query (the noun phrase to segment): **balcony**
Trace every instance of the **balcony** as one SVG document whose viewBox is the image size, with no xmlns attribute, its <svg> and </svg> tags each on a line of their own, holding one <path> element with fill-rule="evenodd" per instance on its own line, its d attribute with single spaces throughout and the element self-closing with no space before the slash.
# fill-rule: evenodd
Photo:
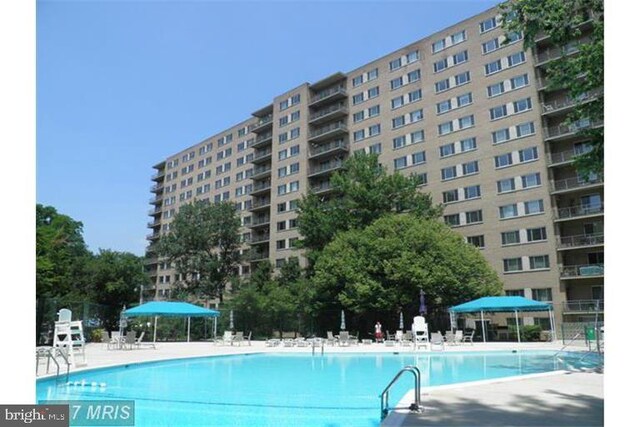
<svg viewBox="0 0 640 427">
<path fill-rule="evenodd" d="M 553 153 L 549 153 L 547 157 L 548 161 L 548 166 L 551 167 L 559 166 L 571 163 L 576 157 L 587 153 L 587 151 L 580 153 L 573 150 L 568 150 L 568 151 Z"/>
<path fill-rule="evenodd" d="M 313 193 L 317 195 L 330 193 L 331 192 L 335 190 L 335 188 L 331 185 L 329 181 L 326 181 L 311 187 L 310 190 Z"/>
<path fill-rule="evenodd" d="M 151 221 L 147 223 L 147 228 L 153 228 L 161 225 L 161 222 L 159 218 L 154 221 Z"/>
<path fill-rule="evenodd" d="M 575 42 L 565 46 L 561 47 L 553 47 L 537 53 L 534 56 L 534 61 L 536 66 L 541 66 L 555 60 L 563 57 L 572 55 L 579 52 L 579 46 L 585 43 L 581 41 L 579 42 Z"/>
<path fill-rule="evenodd" d="M 267 200 L 260 200 L 252 204 L 251 208 L 247 209 L 251 212 L 254 212 L 267 209 L 270 207 L 271 203 L 270 199 L 265 199 Z"/>
<path fill-rule="evenodd" d="M 157 181 L 161 179 L 165 176 L 165 171 L 163 170 L 161 170 L 151 176 L 151 179 L 155 181 Z"/>
<path fill-rule="evenodd" d="M 273 134 L 271 133 L 273 132 L 268 132 L 264 134 L 260 134 L 256 137 L 255 141 L 252 146 L 254 148 L 258 148 L 269 145 L 271 143 Z"/>
<path fill-rule="evenodd" d="M 149 199 L 149 204 L 156 205 L 160 205 L 162 202 L 162 198 L 161 194 L 158 194 L 157 197 L 153 197 Z"/>
<path fill-rule="evenodd" d="M 271 126 L 273 121 L 273 116 L 271 113 L 270 115 L 260 118 L 255 124 L 251 125 L 250 131 L 256 133 L 257 133 Z"/>
<path fill-rule="evenodd" d="M 150 216 L 154 216 L 162 213 L 162 208 L 160 207 L 155 207 L 157 208 L 153 208 L 148 211 L 148 215 Z"/>
<path fill-rule="evenodd" d="M 560 279 L 574 279 L 591 278 L 604 277 L 604 264 L 588 264 L 586 265 L 578 265 L 564 266 L 560 267 Z"/>
<path fill-rule="evenodd" d="M 264 234 L 260 234 L 252 235 L 249 240 L 249 244 L 253 245 L 262 243 L 269 242 L 270 238 L 270 234 L 268 233 L 262 233 Z"/>
<path fill-rule="evenodd" d="M 318 111 L 314 113 L 309 116 L 309 123 L 316 125 L 344 116 L 348 114 L 348 109 L 345 103 L 339 103 L 330 106 L 324 109 Z"/>
<path fill-rule="evenodd" d="M 255 184 L 250 194 L 251 195 L 253 196 L 265 193 L 270 192 L 271 188 L 271 183 L 272 182 L 269 181 L 265 182 L 260 182 Z"/>
<path fill-rule="evenodd" d="M 348 134 L 348 129 L 347 125 L 342 122 L 336 122 L 331 124 L 310 132 L 308 139 L 309 142 L 320 141 L 341 135 Z"/>
<path fill-rule="evenodd" d="M 254 159 L 253 157 L 252 163 L 256 164 L 268 161 L 272 158 L 272 150 L 269 146 L 269 148 L 260 150 L 256 150 L 254 153 Z"/>
<path fill-rule="evenodd" d="M 578 249 L 583 248 L 591 247 L 600 246 L 604 245 L 604 233 L 599 233 L 597 234 L 590 234 L 571 236 L 562 236 L 558 237 L 558 250 Z"/>
<path fill-rule="evenodd" d="M 330 143 L 325 144 L 317 146 L 312 146 L 309 153 L 309 159 L 317 159 L 327 155 L 342 153 L 349 153 L 349 144 L 341 138 Z"/>
<path fill-rule="evenodd" d="M 164 188 L 164 184 L 162 183 L 157 183 L 159 184 L 152 185 L 150 188 L 150 192 L 155 193 L 162 190 Z"/>
<path fill-rule="evenodd" d="M 597 216 L 600 216 L 604 214 L 604 208 L 603 203 L 599 205 L 591 206 L 577 206 L 561 208 L 556 208 L 555 220 L 558 221 Z"/>
<path fill-rule="evenodd" d="M 270 217 L 269 215 L 266 215 L 262 216 L 254 216 L 252 219 L 252 223 L 247 226 L 250 228 L 255 228 L 259 227 L 268 226 L 270 223 Z"/>
<path fill-rule="evenodd" d="M 157 240 L 161 237 L 160 234 L 161 233 L 151 233 L 153 234 L 148 234 L 146 237 L 147 240 L 152 241 L 152 242 Z"/>
<path fill-rule="evenodd" d="M 270 176 L 271 174 L 271 170 L 272 170 L 270 165 L 266 165 L 262 166 L 256 167 L 255 166 L 253 174 L 251 177 L 252 180 L 259 180 Z"/>
<path fill-rule="evenodd" d="M 546 127 L 544 129 L 545 140 L 549 141 L 554 140 L 560 140 L 572 136 L 582 130 L 591 129 L 603 126 L 604 125 L 603 120 L 599 120 L 591 121 L 587 119 L 568 125 L 563 124 L 554 126 Z"/>
<path fill-rule="evenodd" d="M 311 97 L 309 102 L 309 106 L 317 107 L 339 99 L 346 98 L 347 96 L 346 88 L 341 85 L 337 85 L 321 91 L 315 95 Z"/>
<path fill-rule="evenodd" d="M 594 15 L 592 11 L 584 12 L 584 21 L 572 27 L 576 29 L 581 29 L 582 31 L 593 23 Z M 540 32 L 535 36 L 534 41 L 538 43 L 551 39 L 548 33 Z"/>
<path fill-rule="evenodd" d="M 249 254 L 249 260 L 252 262 L 256 262 L 265 261 L 269 259 L 269 255 L 268 251 L 262 252 L 257 252 L 251 251 Z"/>
<path fill-rule="evenodd" d="M 308 177 L 316 177 L 328 174 L 336 170 L 344 168 L 344 162 L 341 158 L 337 160 L 334 160 L 320 165 L 315 167 L 310 168 L 308 175 Z"/>
<path fill-rule="evenodd" d="M 598 187 L 603 185 L 603 181 L 602 177 L 598 176 L 599 177 L 592 177 L 588 180 L 584 180 L 578 177 L 574 177 L 566 179 L 558 180 L 551 181 L 551 194 L 557 194 L 564 193 L 576 190 L 588 188 Z"/>
<path fill-rule="evenodd" d="M 604 92 L 602 88 L 599 90 L 592 91 L 583 94 L 578 99 L 574 99 L 568 96 L 564 98 L 542 103 L 542 108 L 543 110 L 542 115 L 548 117 L 560 114 L 572 108 L 576 105 L 590 102 L 602 96 Z"/>
<path fill-rule="evenodd" d="M 148 266 L 154 265 L 158 264 L 158 258 L 154 256 L 155 257 L 148 257 L 144 259 L 144 264 Z"/>
<path fill-rule="evenodd" d="M 575 313 L 596 312 L 604 312 L 604 300 L 569 300 L 563 303 L 563 314 Z"/>
</svg>

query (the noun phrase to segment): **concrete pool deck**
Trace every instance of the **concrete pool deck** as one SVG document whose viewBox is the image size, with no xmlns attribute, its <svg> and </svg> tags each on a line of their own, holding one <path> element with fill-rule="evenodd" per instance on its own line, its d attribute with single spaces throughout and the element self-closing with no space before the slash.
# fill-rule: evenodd
<svg viewBox="0 0 640 427">
<path fill-rule="evenodd" d="M 426 408 L 420 415 L 403 411 L 392 412 L 382 425 L 387 426 L 580 426 L 604 425 L 603 374 L 595 372 L 572 372 L 558 371 L 530 376 L 426 388 L 421 389 L 422 404 Z M 251 345 L 222 345 L 209 342 L 175 343 L 158 343 L 156 349 L 147 348 L 131 350 L 107 350 L 103 344 L 91 343 L 86 346 L 87 364 L 74 367 L 71 372 L 125 364 L 183 358 L 224 355 L 262 353 L 288 353 L 311 354 L 311 347 L 267 347 L 265 341 L 252 341 Z M 562 343 L 478 343 L 446 347 L 445 353 L 477 351 L 492 351 L 559 350 L 563 348 Z M 428 351 L 422 348 L 414 352 L 413 347 L 399 346 L 391 347 L 379 344 L 362 344 L 355 346 L 324 346 L 324 354 L 398 352 L 412 354 L 441 354 L 441 351 Z M 403 399 L 399 406 L 407 406 L 412 396 L 411 391 Z M 584 351 L 584 346 L 571 346 L 564 349 L 568 351 Z M 41 361 L 39 378 L 45 377 L 45 364 Z"/>
</svg>

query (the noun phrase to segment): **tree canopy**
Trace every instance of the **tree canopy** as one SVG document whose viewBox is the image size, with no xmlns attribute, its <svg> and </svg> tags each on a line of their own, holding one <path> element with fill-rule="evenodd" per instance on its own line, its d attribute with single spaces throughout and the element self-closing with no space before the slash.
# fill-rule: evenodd
<svg viewBox="0 0 640 427">
<path fill-rule="evenodd" d="M 161 238 L 157 245 L 159 255 L 166 257 L 181 278 L 175 285 L 181 287 L 195 297 L 212 299 L 217 298 L 222 302 L 226 285 L 237 270 L 240 259 L 240 220 L 232 203 L 227 202 L 215 204 L 197 202 L 183 205 L 172 221 L 170 231 Z"/>
<path fill-rule="evenodd" d="M 501 294 L 502 286 L 495 271 L 491 268 L 478 249 L 467 243 L 462 236 L 438 221 L 411 215 L 389 215 L 377 220 L 363 230 L 350 230 L 339 233 L 334 240 L 325 247 L 317 260 L 312 282 L 319 307 L 334 311 L 340 306 L 354 313 L 365 315 L 394 313 L 400 308 L 413 308 L 417 313 L 419 290 L 423 290 L 431 307 L 446 307 L 482 296 Z"/>
<path fill-rule="evenodd" d="M 362 229 L 384 215 L 393 212 L 409 212 L 422 217 L 438 217 L 442 209 L 433 205 L 430 194 L 421 193 L 418 189 L 420 183 L 417 177 L 407 177 L 397 172 L 389 175 L 385 168 L 379 165 L 377 154 L 356 154 L 346 160 L 344 170 L 331 176 L 331 184 L 335 189 L 337 196 L 326 200 L 314 194 L 304 196 L 299 206 L 299 229 L 302 236 L 302 245 L 313 252 L 321 249 L 332 240 L 338 232 L 351 229 Z M 309 256 L 313 258 L 312 252 Z"/>
<path fill-rule="evenodd" d="M 604 118 L 604 98 L 599 93 L 604 87 L 604 5 L 602 0 L 514 0 L 501 4 L 504 15 L 511 17 L 503 24 L 506 32 L 519 31 L 523 32 L 525 48 L 534 48 L 540 34 L 547 34 L 552 45 L 567 52 L 567 47 L 576 45 L 576 41 L 583 35 L 582 24 L 589 20 L 592 28 L 588 43 L 577 44 L 577 53 L 563 54 L 560 60 L 554 61 L 546 65 L 546 71 L 548 86 L 551 90 L 566 88 L 571 99 L 577 104 L 564 123 L 571 124 L 587 118 L 591 123 L 601 122 Z M 593 149 L 577 157 L 575 163 L 579 173 L 584 176 L 594 173 L 602 174 L 604 170 L 604 127 L 596 128 L 584 127 L 577 132 L 589 138 Z"/>
</svg>

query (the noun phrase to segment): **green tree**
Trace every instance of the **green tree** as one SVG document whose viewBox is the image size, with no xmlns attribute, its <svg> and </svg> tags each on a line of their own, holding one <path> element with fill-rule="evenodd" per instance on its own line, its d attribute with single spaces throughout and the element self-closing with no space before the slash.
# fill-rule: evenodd
<svg viewBox="0 0 640 427">
<path fill-rule="evenodd" d="M 443 308 L 486 295 L 499 295 L 503 288 L 495 271 L 491 268 L 478 249 L 466 243 L 462 236 L 438 221 L 413 215 L 387 215 L 362 230 L 351 230 L 340 233 L 322 252 L 317 261 L 312 282 L 316 295 L 317 311 L 336 312 L 341 308 L 368 318 L 369 325 L 375 320 L 374 315 L 392 318 L 399 308 L 410 309 L 417 314 L 419 290 L 424 291 L 430 307 Z"/>
<path fill-rule="evenodd" d="M 303 237 L 301 244 L 311 251 L 306 254 L 312 262 L 317 256 L 317 252 L 326 246 L 338 232 L 351 229 L 362 229 L 384 215 L 395 212 L 410 212 L 423 217 L 432 218 L 441 215 L 441 209 L 433 205 L 430 195 L 422 193 L 418 190 L 420 183 L 416 176 L 407 177 L 397 172 L 388 175 L 386 168 L 379 166 L 377 154 L 356 154 L 345 161 L 345 170 L 331 176 L 331 185 L 336 189 L 337 197 L 326 200 L 314 194 L 307 194 L 300 203 L 298 220 L 300 233 Z"/>
<path fill-rule="evenodd" d="M 238 269 L 240 258 L 240 238 L 239 234 L 240 220 L 232 203 L 227 202 L 216 204 L 196 202 L 191 204 L 183 205 L 175 216 L 169 232 L 162 237 L 158 243 L 158 253 L 172 263 L 176 271 L 183 278 L 175 285 L 184 287 L 190 294 L 198 298 L 218 299 L 222 303 L 226 285 Z"/>
<path fill-rule="evenodd" d="M 58 212 L 54 207 L 36 204 L 36 297 L 41 298 L 47 298 L 62 297 L 66 299 L 83 296 L 86 283 L 86 265 L 92 255 L 86 247 L 82 234 L 83 228 L 82 223 Z"/>
<path fill-rule="evenodd" d="M 101 250 L 91 260 L 88 267 L 89 278 L 88 295 L 91 301 L 99 304 L 112 305 L 130 305 L 138 301 L 141 287 L 147 286 L 151 283 L 148 276 L 144 271 L 143 258 L 130 253 L 107 250 Z"/>
<path fill-rule="evenodd" d="M 520 31 L 524 34 L 524 48 L 535 48 L 537 39 L 540 34 L 547 34 L 553 46 L 563 48 L 570 46 L 583 34 L 582 25 L 585 21 L 590 20 L 592 28 L 588 43 L 583 43 L 577 46 L 579 52 L 569 55 L 564 55 L 559 59 L 546 65 L 549 90 L 566 88 L 569 96 L 576 102 L 576 107 L 568 116 L 564 124 L 571 124 L 583 119 L 589 119 L 591 123 L 604 120 L 604 97 L 595 95 L 604 87 L 604 6 L 602 0 L 514 0 L 502 4 L 501 8 L 505 16 L 509 16 L 504 25 L 506 32 Z M 579 133 L 590 139 L 593 149 L 577 157 L 574 163 L 582 176 L 587 176 L 592 173 L 602 174 L 604 170 L 604 127 L 595 129 L 591 128 L 580 129 Z"/>
</svg>

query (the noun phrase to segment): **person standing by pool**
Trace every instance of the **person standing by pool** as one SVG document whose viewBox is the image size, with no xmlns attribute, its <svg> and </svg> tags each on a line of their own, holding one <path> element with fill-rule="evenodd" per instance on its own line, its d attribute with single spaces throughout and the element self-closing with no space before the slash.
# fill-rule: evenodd
<svg viewBox="0 0 640 427">
<path fill-rule="evenodd" d="M 375 324 L 375 334 L 374 334 L 376 342 L 380 342 L 379 343 L 383 341 L 382 327 L 379 321 Z"/>
</svg>

